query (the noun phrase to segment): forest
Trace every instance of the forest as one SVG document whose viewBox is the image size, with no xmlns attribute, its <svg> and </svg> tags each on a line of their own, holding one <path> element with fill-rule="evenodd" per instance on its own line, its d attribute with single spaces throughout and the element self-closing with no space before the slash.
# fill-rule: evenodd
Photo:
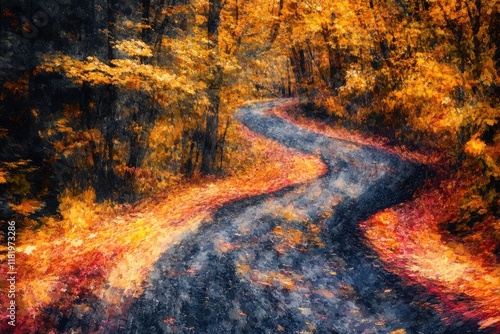
<svg viewBox="0 0 500 334">
<path fill-rule="evenodd" d="M 218 208 L 238 200 L 270 193 L 322 177 L 327 172 L 322 154 L 304 153 L 255 134 L 235 116 L 240 107 L 261 101 L 288 101 L 270 111 L 273 116 L 312 133 L 369 146 L 415 163 L 422 169 L 420 186 L 402 202 L 381 207 L 361 220 L 360 230 L 365 244 L 376 253 L 388 271 L 434 293 L 444 306 L 435 307 L 467 319 L 469 327 L 492 333 L 500 329 L 500 0 L 96 0 L 88 1 L 66 0 L 21 1 L 1 0 L 0 7 L 0 191 L 2 290 L 6 290 L 9 221 L 16 221 L 18 332 L 68 332 L 75 323 L 84 326 L 83 332 L 114 332 L 90 320 L 83 325 L 77 322 L 105 304 L 110 318 L 126 312 L 128 305 L 144 291 L 144 281 L 167 245 L 212 219 Z M 273 228 L 284 246 L 298 249 L 317 227 L 309 226 L 297 230 Z M 285 290 L 293 290 L 296 282 L 277 271 L 272 278 L 256 275 L 260 281 L 282 281 Z M 2 312 L 9 302 L 6 292 L 1 294 Z M 2 313 L 0 328 L 7 328 L 7 313 Z M 255 272 L 236 269 L 241 277 Z M 322 248 L 325 241 L 308 241 Z M 287 217 L 299 219 L 293 211 Z"/>
</svg>

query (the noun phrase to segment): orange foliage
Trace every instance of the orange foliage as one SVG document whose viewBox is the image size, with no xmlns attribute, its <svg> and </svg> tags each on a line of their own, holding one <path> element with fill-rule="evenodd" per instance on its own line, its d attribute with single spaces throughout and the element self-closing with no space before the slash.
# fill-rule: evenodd
<svg viewBox="0 0 500 334">
<path fill-rule="evenodd" d="M 42 203 L 40 201 L 31 199 L 22 199 L 20 203 L 16 205 L 14 204 L 10 204 L 11 208 L 16 212 L 18 213 L 26 216 L 33 213 L 38 210 L 42 207 Z"/>
<path fill-rule="evenodd" d="M 18 315 L 18 325 L 27 328 L 42 328 L 39 317 L 43 308 L 52 305 L 63 311 L 70 309 L 77 299 L 93 295 L 100 296 L 108 306 L 108 312 L 120 312 L 120 307 L 142 292 L 142 283 L 161 254 L 176 243 L 186 234 L 194 231 L 203 223 L 208 221 L 216 209 L 231 201 L 279 190 L 290 185 L 309 181 L 325 173 L 327 168 L 318 157 L 306 155 L 283 147 L 240 126 L 239 131 L 249 143 L 255 156 L 253 164 L 236 175 L 220 179 L 206 178 L 172 189 L 168 193 L 133 205 L 115 206 L 109 203 L 96 205 L 93 193 L 88 191 L 81 201 L 64 198 L 61 207 L 63 221 L 48 219 L 38 231 L 25 231 L 18 237 L 18 304 L 20 308 Z M 293 284 L 283 277 L 287 289 L 291 289 Z M 233 245 L 221 245 L 222 252 Z M 7 269 L 5 265 L 0 270 L 5 273 Z"/>
<path fill-rule="evenodd" d="M 0 184 L 5 183 L 7 183 L 7 178 L 8 174 L 5 170 L 0 168 Z"/>
<path fill-rule="evenodd" d="M 15 82 L 8 82 L 4 83 L 3 87 L 8 91 L 16 95 L 23 96 L 21 97 L 25 97 L 28 95 L 29 89 L 29 81 L 28 83 L 29 78 L 28 74 L 25 74 L 25 75 Z"/>
</svg>

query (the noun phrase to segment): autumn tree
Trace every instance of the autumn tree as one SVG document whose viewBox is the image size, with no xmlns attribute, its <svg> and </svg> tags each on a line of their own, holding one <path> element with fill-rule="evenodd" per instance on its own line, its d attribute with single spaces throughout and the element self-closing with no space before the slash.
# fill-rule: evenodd
<svg viewBox="0 0 500 334">
<path fill-rule="evenodd" d="M 399 143 L 409 147 L 445 153 L 450 170 L 469 172 L 475 169 L 480 170 L 484 176 L 464 199 L 462 222 L 470 222 L 471 217 L 484 217 L 489 213 L 498 212 L 499 174 L 498 141 L 499 137 L 498 76 L 499 50 L 498 46 L 499 2 L 494 0 L 444 1 L 347 1 L 331 1 L 285 2 L 285 18 L 290 24 L 280 32 L 285 39 L 283 46 L 290 40 L 289 52 L 293 70 L 302 100 L 308 109 L 323 108 L 331 118 L 347 126 L 355 127 L 388 137 L 394 144 Z"/>
</svg>

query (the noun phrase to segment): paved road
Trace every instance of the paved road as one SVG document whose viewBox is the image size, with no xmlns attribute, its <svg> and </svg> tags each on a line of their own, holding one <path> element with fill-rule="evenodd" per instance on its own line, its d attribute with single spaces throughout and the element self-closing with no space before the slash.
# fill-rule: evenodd
<svg viewBox="0 0 500 334">
<path fill-rule="evenodd" d="M 329 167 L 328 173 L 312 182 L 296 186 L 271 194 L 233 203 L 220 209 L 212 223 L 206 225 L 161 257 L 149 279 L 149 287 L 130 309 L 123 331 L 131 333 L 386 333 L 400 329 L 410 333 L 478 333 L 477 327 L 450 317 L 452 324 L 445 324 L 432 306 L 437 301 L 418 287 L 409 287 L 397 277 L 385 271 L 376 254 L 366 246 L 358 228 L 358 222 L 381 209 L 407 199 L 423 177 L 423 168 L 379 150 L 323 136 L 302 130 L 279 118 L 265 114 L 264 110 L 287 101 L 280 100 L 244 106 L 235 117 L 248 128 L 288 147 L 304 152 L 319 154 Z"/>
</svg>

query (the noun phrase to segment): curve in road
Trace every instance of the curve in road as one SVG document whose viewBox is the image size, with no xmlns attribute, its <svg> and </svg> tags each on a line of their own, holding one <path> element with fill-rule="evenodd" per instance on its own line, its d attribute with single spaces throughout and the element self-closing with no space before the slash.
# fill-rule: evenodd
<svg viewBox="0 0 500 334">
<path fill-rule="evenodd" d="M 451 318 L 445 323 L 435 307 L 438 302 L 421 288 L 408 285 L 384 269 L 376 254 L 366 246 L 358 228 L 358 222 L 379 210 L 407 199 L 425 175 L 422 167 L 376 149 L 312 133 L 265 112 L 270 108 L 285 104 L 285 99 L 243 106 L 235 116 L 240 122 L 252 130 L 295 150 L 320 155 L 329 167 L 328 173 L 315 181 L 285 189 L 276 193 L 235 202 L 220 209 L 211 223 L 205 225 L 196 233 L 187 237 L 175 248 L 165 253 L 157 263 L 149 278 L 148 287 L 128 312 L 123 331 L 133 333 L 384 333 L 403 330 L 407 333 L 467 333 L 479 331 L 475 325 Z"/>
</svg>

